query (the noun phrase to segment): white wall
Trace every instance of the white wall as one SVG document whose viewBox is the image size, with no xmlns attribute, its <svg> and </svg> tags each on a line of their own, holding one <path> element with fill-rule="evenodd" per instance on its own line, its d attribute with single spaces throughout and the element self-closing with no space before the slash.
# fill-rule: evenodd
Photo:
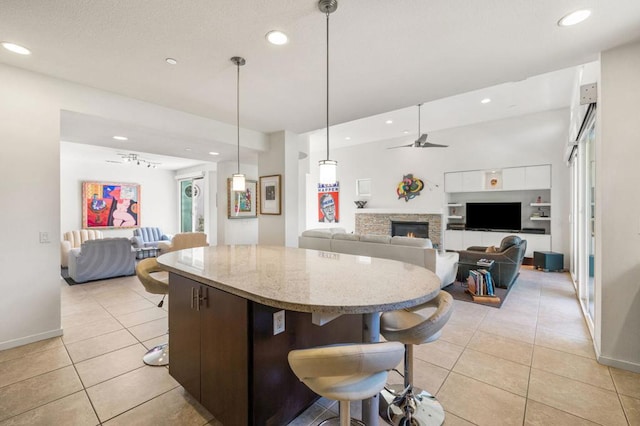
<svg viewBox="0 0 640 426">
<path fill-rule="evenodd" d="M 598 103 L 599 115 L 599 137 L 596 141 L 596 255 L 596 281 L 600 290 L 596 295 L 596 339 L 600 341 L 600 362 L 640 372 L 640 198 L 638 194 L 640 171 L 637 160 L 640 156 L 640 115 L 639 111 L 640 89 L 640 41 L 601 53 L 601 84 Z"/>
<path fill-rule="evenodd" d="M 373 191 L 365 209 L 383 209 L 404 212 L 444 213 L 444 172 L 472 170 L 543 164 L 552 164 L 552 189 L 551 193 L 552 213 L 552 250 L 568 254 L 570 246 L 568 227 L 569 197 L 569 170 L 562 159 L 568 131 L 569 109 L 561 109 L 439 131 L 430 132 L 429 137 L 432 142 L 446 144 L 449 148 L 406 148 L 386 149 L 390 147 L 408 143 L 413 136 L 331 150 L 331 159 L 338 160 L 338 177 L 340 184 L 340 226 L 352 232 L 355 226 L 355 180 L 363 178 L 371 178 Z M 398 198 L 395 189 L 405 173 L 423 179 L 426 187 L 419 196 L 407 202 Z M 312 192 L 307 198 L 307 228 L 323 227 L 317 220 L 317 200 Z M 313 151 L 311 157 L 308 191 L 312 191 L 317 181 L 317 161 L 327 154 L 323 151 Z"/>
<path fill-rule="evenodd" d="M 61 212 L 60 227 L 61 233 L 82 228 L 82 181 L 135 183 L 140 185 L 141 226 L 158 226 L 167 234 L 176 234 L 179 230 L 178 213 L 176 209 L 177 199 L 176 183 L 173 171 L 141 167 L 133 165 L 117 164 L 96 161 L 65 159 L 61 158 L 60 174 L 60 191 Z M 133 233 L 132 229 L 104 229 L 105 237 L 131 237 Z M 60 149 L 64 149 L 64 141 Z"/>
<path fill-rule="evenodd" d="M 258 234 L 259 226 L 257 218 L 242 218 L 232 219 L 228 218 L 227 180 L 237 171 L 237 162 L 220 162 L 218 166 L 217 193 L 218 235 L 217 245 L 258 244 Z M 240 169 L 241 173 L 245 174 L 247 180 L 258 181 L 258 168 L 254 165 L 241 164 Z"/>
<path fill-rule="evenodd" d="M 299 162 L 300 136 L 294 133 L 286 131 L 280 131 L 269 134 L 270 150 L 259 155 L 258 167 L 260 176 L 281 175 L 281 215 L 259 215 L 259 244 L 268 245 L 283 245 L 291 247 L 297 247 L 297 238 L 299 234 L 299 193 L 300 181 L 296 178 L 299 174 Z"/>
<path fill-rule="evenodd" d="M 153 128 L 162 128 L 169 132 L 207 139 L 213 137 L 218 141 L 235 145 L 236 130 L 234 126 L 49 77 L 0 64 L 0 79 L 2 86 L 0 100 L 0 139 L 3 143 L 0 158 L 0 218 L 3 250 L 0 256 L 0 267 L 3 272 L 0 288 L 4 296 L 0 301 L 0 350 L 61 334 L 60 307 L 60 294 L 61 282 L 59 264 L 60 258 L 58 237 L 61 233 L 60 180 L 60 110 L 68 110 Z M 243 131 L 242 146 L 263 150 L 268 148 L 266 136 L 258 132 Z M 39 243 L 39 231 L 48 233 L 51 243 Z"/>
</svg>

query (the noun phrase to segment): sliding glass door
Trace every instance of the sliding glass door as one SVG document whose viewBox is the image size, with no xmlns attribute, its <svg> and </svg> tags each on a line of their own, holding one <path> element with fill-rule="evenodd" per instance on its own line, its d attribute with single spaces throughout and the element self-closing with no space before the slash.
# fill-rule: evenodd
<svg viewBox="0 0 640 426">
<path fill-rule="evenodd" d="M 595 243 L 596 239 L 595 228 L 595 185 L 596 181 L 595 170 L 595 110 L 593 109 L 586 119 L 579 137 L 576 153 L 571 162 L 572 172 L 572 241 L 571 272 L 576 288 L 580 302 L 589 326 L 592 332 L 595 318 L 595 305 L 594 301 L 595 289 Z"/>
<path fill-rule="evenodd" d="M 204 232 L 205 228 L 204 197 L 204 179 L 200 177 L 198 178 L 192 178 L 179 181 L 180 193 L 180 232 Z"/>
</svg>

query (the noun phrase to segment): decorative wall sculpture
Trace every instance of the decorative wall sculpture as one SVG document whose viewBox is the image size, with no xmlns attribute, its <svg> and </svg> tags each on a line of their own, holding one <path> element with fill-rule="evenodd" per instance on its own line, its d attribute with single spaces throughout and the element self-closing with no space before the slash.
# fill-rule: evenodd
<svg viewBox="0 0 640 426">
<path fill-rule="evenodd" d="M 397 185 L 396 192 L 398 196 L 398 200 L 404 198 L 406 202 L 414 198 L 418 195 L 420 195 L 420 193 L 424 187 L 424 184 L 422 180 L 417 178 L 414 178 L 413 174 L 404 175 L 402 181 Z"/>
</svg>

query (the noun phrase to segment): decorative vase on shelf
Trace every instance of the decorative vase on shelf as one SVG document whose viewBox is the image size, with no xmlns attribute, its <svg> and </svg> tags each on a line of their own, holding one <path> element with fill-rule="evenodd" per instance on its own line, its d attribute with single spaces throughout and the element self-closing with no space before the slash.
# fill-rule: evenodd
<svg viewBox="0 0 640 426">
<path fill-rule="evenodd" d="M 363 200 L 357 200 L 359 201 L 354 201 L 355 205 L 356 203 L 357 208 L 364 208 L 367 203 L 367 201 Z"/>
</svg>

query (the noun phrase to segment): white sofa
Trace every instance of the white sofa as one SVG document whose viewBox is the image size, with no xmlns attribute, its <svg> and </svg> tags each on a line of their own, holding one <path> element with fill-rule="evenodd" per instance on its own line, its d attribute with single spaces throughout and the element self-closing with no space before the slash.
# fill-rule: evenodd
<svg viewBox="0 0 640 426">
<path fill-rule="evenodd" d="M 396 260 L 422 266 L 434 272 L 441 279 L 441 288 L 455 282 L 459 257 L 457 252 L 440 252 L 432 247 L 431 240 L 423 238 L 394 237 L 382 235 L 354 234 L 348 233 L 342 228 L 324 228 L 307 230 L 300 235 L 298 241 L 299 248 L 303 248 Z"/>
</svg>

